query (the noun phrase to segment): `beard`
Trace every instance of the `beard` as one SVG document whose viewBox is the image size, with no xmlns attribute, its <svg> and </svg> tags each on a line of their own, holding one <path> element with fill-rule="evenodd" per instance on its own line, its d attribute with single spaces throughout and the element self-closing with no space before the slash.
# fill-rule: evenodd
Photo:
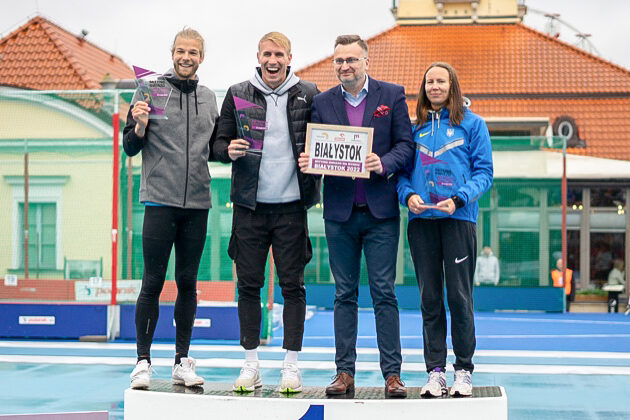
<svg viewBox="0 0 630 420">
<path fill-rule="evenodd" d="M 187 67 L 183 67 L 178 63 L 174 63 L 174 71 L 178 77 L 184 79 L 191 78 L 195 75 L 199 65 L 193 63 L 191 66 Z"/>
</svg>

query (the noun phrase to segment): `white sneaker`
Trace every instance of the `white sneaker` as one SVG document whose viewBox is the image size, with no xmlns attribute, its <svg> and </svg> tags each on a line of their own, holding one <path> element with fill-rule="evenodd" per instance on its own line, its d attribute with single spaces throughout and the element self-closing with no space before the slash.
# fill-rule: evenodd
<svg viewBox="0 0 630 420">
<path fill-rule="evenodd" d="M 432 397 L 440 397 L 446 395 L 447 391 L 446 382 L 446 376 L 444 371 L 440 368 L 434 368 L 429 374 L 429 378 L 426 384 L 422 387 L 421 392 L 421 396 Z"/>
<path fill-rule="evenodd" d="M 472 395 L 472 388 L 471 373 L 467 371 L 462 369 L 463 370 L 456 370 L 454 374 L 454 381 L 453 385 L 450 390 L 450 396 L 457 397 L 463 397 Z"/>
<path fill-rule="evenodd" d="M 138 362 L 130 375 L 130 387 L 133 389 L 146 389 L 149 387 L 152 374 L 151 366 L 147 360 L 142 360 Z"/>
<path fill-rule="evenodd" d="M 259 365 L 257 361 L 246 361 L 243 367 L 240 372 L 239 377 L 235 381 L 233 385 L 233 391 L 245 392 L 249 392 L 253 391 L 257 388 L 262 387 L 262 381 L 259 370 Z"/>
<path fill-rule="evenodd" d="M 284 362 L 281 372 L 281 380 L 280 384 L 278 388 L 278 392 L 287 393 L 296 393 L 302 391 L 302 384 L 300 372 L 296 364 L 287 362 Z"/>
<path fill-rule="evenodd" d="M 195 359 L 191 358 L 181 358 L 180 364 L 174 366 L 172 372 L 172 383 L 177 384 L 184 385 L 188 387 L 195 386 L 199 386 L 203 385 L 204 381 L 200 376 L 196 375 L 195 370 L 196 363 Z"/>
</svg>

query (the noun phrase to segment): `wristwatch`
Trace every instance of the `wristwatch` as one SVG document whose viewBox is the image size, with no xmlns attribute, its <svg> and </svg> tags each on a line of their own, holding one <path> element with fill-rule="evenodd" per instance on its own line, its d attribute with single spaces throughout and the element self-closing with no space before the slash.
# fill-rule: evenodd
<svg viewBox="0 0 630 420">
<path fill-rule="evenodd" d="M 458 209 L 464 207 L 464 203 L 457 195 L 453 195 L 451 198 L 453 201 L 455 205 L 456 209 Z"/>
</svg>

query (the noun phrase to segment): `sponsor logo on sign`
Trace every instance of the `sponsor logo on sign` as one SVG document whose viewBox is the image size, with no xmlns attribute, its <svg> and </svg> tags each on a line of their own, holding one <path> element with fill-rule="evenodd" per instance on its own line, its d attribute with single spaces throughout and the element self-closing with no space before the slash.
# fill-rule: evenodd
<svg viewBox="0 0 630 420">
<path fill-rule="evenodd" d="M 338 136 L 335 136 L 334 141 L 342 142 L 346 140 L 345 135 L 343 132 L 341 132 L 336 135 Z"/>
<path fill-rule="evenodd" d="M 19 316 L 19 325 L 55 325 L 55 316 Z"/>
<path fill-rule="evenodd" d="M 210 328 L 211 326 L 211 319 L 207 318 L 198 318 L 200 319 L 195 319 L 193 327 Z M 175 328 L 176 324 L 176 323 L 174 319 L 173 320 L 173 325 Z"/>
<path fill-rule="evenodd" d="M 87 281 L 75 281 L 75 297 L 76 301 L 107 302 L 111 300 L 111 281 L 104 281 L 99 277 L 94 277 Z M 119 280 L 117 283 L 117 301 L 135 301 L 140 291 L 141 285 L 141 280 Z"/>
</svg>

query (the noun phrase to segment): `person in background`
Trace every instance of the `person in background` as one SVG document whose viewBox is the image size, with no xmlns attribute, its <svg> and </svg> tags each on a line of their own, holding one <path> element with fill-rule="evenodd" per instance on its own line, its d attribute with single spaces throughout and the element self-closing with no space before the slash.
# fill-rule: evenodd
<svg viewBox="0 0 630 420">
<path fill-rule="evenodd" d="M 617 258 L 613 263 L 613 267 L 608 275 L 607 283 L 604 289 L 608 288 L 613 289 L 608 291 L 609 312 L 614 312 L 615 314 L 618 310 L 618 306 L 619 294 L 623 292 L 625 287 L 624 262 Z"/>
<path fill-rule="evenodd" d="M 178 292 L 174 310 L 176 326 L 175 363 L 172 372 L 172 383 L 188 386 L 203 385 L 203 379 L 195 374 L 195 361 L 188 354 L 197 304 L 196 284 L 199 266 L 206 238 L 208 214 L 211 206 L 210 176 L 207 162 L 211 155 L 211 143 L 218 111 L 214 92 L 198 83 L 196 72 L 204 57 L 204 40 L 197 31 L 186 27 L 176 35 L 171 49 L 173 66 L 164 76 L 172 92 L 164 110 L 168 119 L 148 119 L 150 105 L 140 99 L 129 111 L 123 137 L 123 147 L 129 157 L 142 151 L 142 169 L 140 191 L 140 200 L 145 206 L 142 240 L 144 269 L 141 290 L 137 300 L 135 318 L 138 362 L 131 375 L 131 388 L 140 389 L 150 387 L 151 371 L 150 349 L 159 314 L 159 297 L 164 284 L 171 248 L 175 247 L 175 280 Z"/>
<path fill-rule="evenodd" d="M 563 287 L 565 292 L 566 306 L 566 312 L 569 312 L 570 307 L 570 303 L 573 298 L 574 289 L 573 284 L 573 270 L 566 268 L 567 281 L 564 281 L 562 272 L 563 266 L 563 261 L 561 258 L 556 261 L 556 269 L 552 270 L 551 274 L 553 285 L 553 287 Z"/>
<path fill-rule="evenodd" d="M 497 286 L 500 278 L 500 271 L 498 258 L 493 253 L 489 246 L 484 246 L 482 253 L 477 259 L 474 278 L 476 286 L 490 284 Z"/>
<path fill-rule="evenodd" d="M 440 397 L 446 393 L 447 321 L 443 290 L 446 286 L 448 305 L 451 316 L 451 335 L 455 356 L 453 385 L 450 390 L 450 396 L 472 396 L 473 355 L 476 347 L 473 298 L 472 293 L 477 251 L 476 228 L 478 213 L 478 199 L 490 188 L 493 178 L 493 166 L 490 136 L 485 121 L 466 107 L 455 70 L 447 63 L 437 62 L 430 65 L 424 74 L 420 88 L 416 113 L 417 123 L 414 129 L 415 157 L 411 166 L 400 173 L 398 183 L 398 201 L 409 208 L 408 239 L 420 293 L 423 329 L 424 359 L 429 378 L 421 390 L 421 395 L 427 397 Z"/>
</svg>

